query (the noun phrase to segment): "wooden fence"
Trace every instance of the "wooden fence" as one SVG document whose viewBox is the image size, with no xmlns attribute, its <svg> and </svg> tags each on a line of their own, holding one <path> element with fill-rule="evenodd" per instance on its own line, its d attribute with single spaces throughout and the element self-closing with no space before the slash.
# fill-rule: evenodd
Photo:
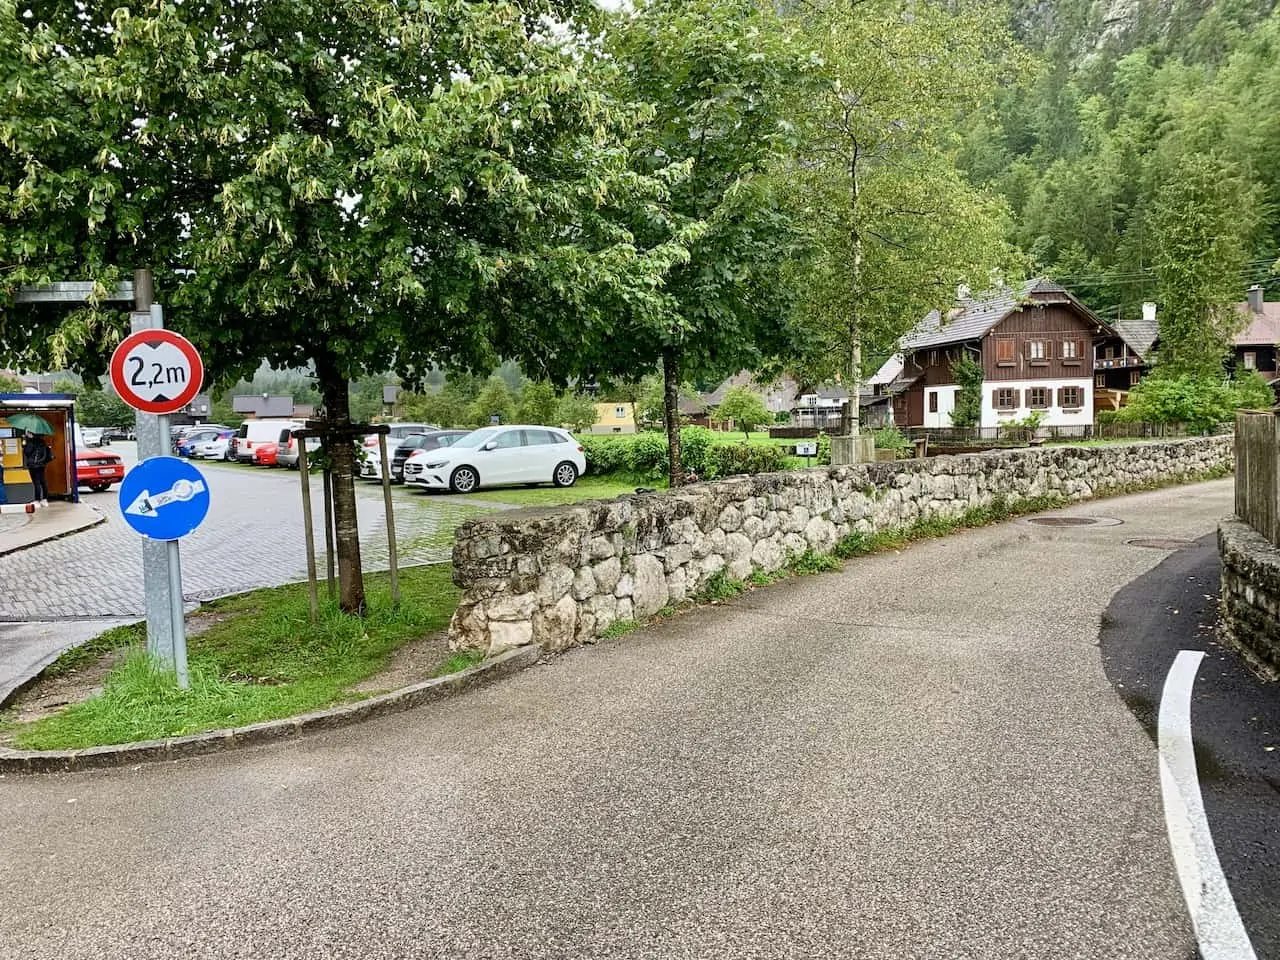
<svg viewBox="0 0 1280 960">
<path fill-rule="evenodd" d="M 1235 475 L 1235 514 L 1274 545 L 1280 546 L 1280 487 L 1280 416 L 1271 412 L 1238 412 L 1235 439 L 1236 470 Z"/>
</svg>

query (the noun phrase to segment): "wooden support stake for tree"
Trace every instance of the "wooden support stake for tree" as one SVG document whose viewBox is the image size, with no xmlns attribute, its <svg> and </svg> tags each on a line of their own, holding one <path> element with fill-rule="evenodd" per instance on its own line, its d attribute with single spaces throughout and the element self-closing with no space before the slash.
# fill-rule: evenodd
<svg viewBox="0 0 1280 960">
<path fill-rule="evenodd" d="M 311 623 L 317 623 L 319 618 L 316 563 L 311 500 L 309 482 L 309 474 L 305 438 L 299 438 L 299 467 L 305 531 L 305 544 L 307 559 L 308 589 Z"/>
<path fill-rule="evenodd" d="M 390 470 L 387 451 L 386 433 L 380 432 L 378 436 L 386 525 L 388 538 L 390 583 L 393 604 L 398 606 L 400 599 L 398 572 L 398 560 L 391 486 Z"/>
<path fill-rule="evenodd" d="M 333 493 L 332 474 L 331 470 L 327 464 L 323 472 L 323 484 L 325 504 L 326 573 L 328 596 L 330 600 L 334 599 L 336 594 L 335 577 L 335 554 Z"/>
</svg>

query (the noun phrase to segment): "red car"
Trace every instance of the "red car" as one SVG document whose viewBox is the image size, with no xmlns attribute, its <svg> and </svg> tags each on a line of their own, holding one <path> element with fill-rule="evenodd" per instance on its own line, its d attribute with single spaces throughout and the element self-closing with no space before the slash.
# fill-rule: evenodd
<svg viewBox="0 0 1280 960">
<path fill-rule="evenodd" d="M 253 464 L 261 466 L 277 466 L 278 462 L 279 444 L 274 442 L 262 442 L 253 447 Z"/>
<path fill-rule="evenodd" d="M 76 472 L 77 486 L 88 486 L 92 491 L 99 492 L 107 490 L 112 484 L 121 482 L 125 474 L 125 469 L 121 458 L 117 455 L 97 450 L 76 450 Z"/>
</svg>

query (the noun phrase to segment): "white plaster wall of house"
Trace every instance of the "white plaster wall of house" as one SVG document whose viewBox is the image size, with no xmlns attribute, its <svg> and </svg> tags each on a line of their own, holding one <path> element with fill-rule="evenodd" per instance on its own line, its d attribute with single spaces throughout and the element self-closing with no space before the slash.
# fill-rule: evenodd
<svg viewBox="0 0 1280 960">
<path fill-rule="evenodd" d="M 1057 380 L 984 381 L 981 427 L 997 427 L 1010 420 L 1024 418 L 1034 410 L 1029 403 L 1029 390 L 1033 388 L 1044 388 L 1048 390 L 1048 406 L 1040 408 L 1044 414 L 1043 426 L 1091 425 L 1094 417 L 1093 392 L 1093 381 L 1089 377 Z M 995 392 L 999 389 L 1010 389 L 1016 392 L 1019 404 L 1013 408 L 997 408 Z M 1081 404 L 1078 408 L 1067 408 L 1062 405 L 1062 388 L 1076 388 Z"/>
<path fill-rule="evenodd" d="M 776 571 L 807 550 L 825 555 L 846 535 L 904 527 L 922 519 L 957 516 L 1000 497 L 1015 500 L 1054 493 L 1078 501 L 1108 490 L 1196 477 L 1233 465 L 1233 440 L 1230 436 L 1102 447 L 1048 447 L 758 475 L 692 485 L 673 492 L 638 495 L 545 510 L 515 511 L 468 521 L 458 528 L 454 554 L 454 579 L 463 592 L 451 625 L 451 645 L 493 654 L 534 641 L 550 652 L 595 639 L 617 621 L 639 620 L 698 593 L 717 573 L 744 580 L 755 570 Z"/>
<path fill-rule="evenodd" d="M 954 410 L 957 397 L 960 391 L 959 386 L 946 385 L 942 386 L 925 388 L 925 403 L 924 426 L 935 428 L 948 428 L 953 426 L 951 415 Z"/>
</svg>

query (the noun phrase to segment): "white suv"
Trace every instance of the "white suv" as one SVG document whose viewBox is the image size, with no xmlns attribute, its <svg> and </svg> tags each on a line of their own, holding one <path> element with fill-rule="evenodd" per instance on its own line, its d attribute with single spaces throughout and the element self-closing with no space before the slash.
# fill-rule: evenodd
<svg viewBox="0 0 1280 960">
<path fill-rule="evenodd" d="M 456 440 L 451 446 L 412 454 L 404 464 L 405 484 L 466 494 L 480 488 L 507 484 L 550 483 L 562 487 L 571 486 L 586 469 L 583 447 L 566 431 L 559 428 L 534 425 L 514 425 L 482 428 Z"/>
</svg>

